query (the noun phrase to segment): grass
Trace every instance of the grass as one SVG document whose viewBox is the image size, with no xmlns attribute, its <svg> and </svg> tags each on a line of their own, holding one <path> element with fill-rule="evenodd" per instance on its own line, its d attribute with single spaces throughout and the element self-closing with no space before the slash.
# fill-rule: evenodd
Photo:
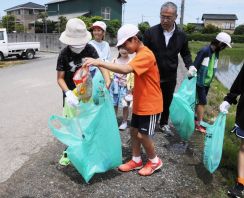
<svg viewBox="0 0 244 198">
<path fill-rule="evenodd" d="M 12 59 L 7 59 L 3 61 L 0 61 L 0 69 L 5 67 L 14 66 L 12 65 L 22 64 L 26 62 L 24 60 Z"/>
</svg>

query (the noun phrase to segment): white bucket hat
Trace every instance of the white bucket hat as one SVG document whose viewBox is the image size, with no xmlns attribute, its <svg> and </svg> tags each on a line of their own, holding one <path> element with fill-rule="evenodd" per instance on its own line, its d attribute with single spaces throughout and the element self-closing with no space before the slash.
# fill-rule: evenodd
<svg viewBox="0 0 244 198">
<path fill-rule="evenodd" d="M 85 23 L 81 20 L 77 18 L 71 18 L 73 19 L 69 19 L 66 25 L 66 28 L 64 32 L 63 31 L 59 39 L 62 43 L 69 45 L 82 45 L 86 44 L 90 41 L 92 37 L 90 32 L 88 31 L 87 31 Z"/>
<path fill-rule="evenodd" d="M 116 45 L 117 47 L 122 45 L 125 41 L 132 37 L 136 35 L 139 31 L 138 27 L 132 24 L 127 24 L 123 25 L 118 31 L 117 36 L 117 45 Z"/>
<path fill-rule="evenodd" d="M 226 44 L 228 47 L 232 48 L 231 45 L 231 39 L 230 35 L 224 32 L 220 32 L 216 37 L 217 40 L 221 42 Z"/>
<path fill-rule="evenodd" d="M 106 27 L 107 27 L 105 23 L 102 21 L 96 21 L 96 22 L 92 24 L 92 29 L 96 27 L 100 27 L 103 31 L 106 31 Z"/>
</svg>

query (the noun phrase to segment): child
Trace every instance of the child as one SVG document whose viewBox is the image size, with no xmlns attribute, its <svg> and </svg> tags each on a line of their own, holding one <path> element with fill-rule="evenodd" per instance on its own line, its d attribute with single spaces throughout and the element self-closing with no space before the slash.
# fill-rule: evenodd
<svg viewBox="0 0 244 198">
<path fill-rule="evenodd" d="M 81 20 L 77 18 L 73 18 L 67 22 L 65 31 L 61 35 L 59 39 L 61 42 L 67 45 L 60 53 L 57 62 L 57 68 L 56 66 L 57 74 L 57 81 L 59 85 L 63 92 L 63 106 L 65 105 L 64 100 L 66 100 L 67 104 L 71 106 L 76 107 L 79 103 L 78 98 L 73 94 L 72 90 L 76 88 L 76 87 L 73 81 L 73 76 L 76 71 L 82 66 L 82 59 L 88 56 L 94 58 L 98 58 L 98 55 L 94 47 L 87 43 L 91 40 L 91 35 L 89 31 L 87 31 L 85 23 Z M 62 165 L 68 165 L 70 162 L 65 151 L 64 151 L 63 155 L 59 162 Z M 101 68 L 101 71 L 103 74 L 108 72 Z"/>
<path fill-rule="evenodd" d="M 197 94 L 198 102 L 196 106 L 196 113 L 197 119 L 195 122 L 195 128 L 196 130 L 205 134 L 206 133 L 206 129 L 202 126 L 201 127 L 200 123 L 203 119 L 205 106 L 207 103 L 207 95 L 213 78 L 217 67 L 219 55 L 219 52 L 224 49 L 228 46 L 231 47 L 230 42 L 231 44 L 231 38 L 228 34 L 224 32 L 220 32 L 216 37 L 211 43 L 209 46 L 204 47 L 198 52 L 193 65 L 197 68 L 198 72 L 197 73 L 197 83 L 196 90 Z"/>
<path fill-rule="evenodd" d="M 160 82 L 159 73 L 155 57 L 151 51 L 145 46 L 143 44 L 141 40 L 142 38 L 137 27 L 130 24 L 125 24 L 118 31 L 117 37 L 118 41 L 117 46 L 120 46 L 124 48 L 131 54 L 136 52 L 136 56 L 126 65 L 122 65 L 115 63 L 108 63 L 98 59 L 86 58 L 84 65 L 96 65 L 110 70 L 117 73 L 127 74 L 133 72 L 134 76 L 133 105 L 133 111 L 131 123 L 132 159 L 128 162 L 119 166 L 119 170 L 125 172 L 131 171 L 136 169 L 140 169 L 138 173 L 144 176 L 148 176 L 154 173 L 155 170 L 160 169 L 162 165 L 162 161 L 156 154 L 154 144 L 152 137 L 154 133 L 155 126 L 158 118 L 163 109 L 163 105 L 162 94 L 160 88 Z M 141 145 L 143 146 L 149 159 L 144 168 L 141 157 Z"/>
<path fill-rule="evenodd" d="M 127 121 L 129 112 L 129 108 L 128 108 L 132 103 L 132 98 L 133 100 L 132 94 L 132 90 L 134 81 L 132 73 L 128 74 L 125 74 L 113 73 L 113 77 L 112 82 L 110 89 L 110 92 L 112 96 L 115 110 L 117 116 L 118 108 L 119 107 L 123 107 L 123 119 L 122 123 L 119 128 L 121 130 L 125 130 L 127 127 Z M 112 62 L 115 63 L 124 65 L 128 63 L 130 60 L 127 50 L 122 47 L 118 47 L 119 53 L 118 58 L 113 60 Z"/>
<path fill-rule="evenodd" d="M 228 195 L 232 197 L 242 197 L 244 193 L 244 65 L 243 65 L 241 70 L 231 87 L 230 91 L 224 99 L 220 106 L 220 111 L 224 113 L 228 113 L 228 110 L 230 106 L 230 104 L 237 104 L 237 97 L 240 96 L 237 107 L 236 116 L 236 123 L 234 129 L 231 131 L 235 132 L 236 136 L 241 139 L 241 143 L 239 151 L 238 160 L 238 174 L 237 183 L 233 188 L 228 191 Z"/>
<path fill-rule="evenodd" d="M 102 21 L 95 21 L 97 22 L 93 23 L 91 29 L 92 29 L 92 33 L 94 40 L 92 40 L 88 43 L 90 44 L 95 48 L 99 56 L 99 58 L 105 61 L 109 61 L 111 52 L 110 47 L 108 43 L 109 42 L 104 41 L 106 29 L 106 24 Z M 107 72 L 105 77 L 106 83 L 106 84 L 107 89 L 110 85 L 110 79 L 109 72 Z"/>
</svg>

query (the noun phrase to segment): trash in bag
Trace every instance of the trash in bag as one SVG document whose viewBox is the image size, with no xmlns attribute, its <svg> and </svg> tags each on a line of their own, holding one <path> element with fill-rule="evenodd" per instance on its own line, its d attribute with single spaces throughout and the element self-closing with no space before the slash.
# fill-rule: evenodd
<svg viewBox="0 0 244 198">
<path fill-rule="evenodd" d="M 211 125 L 205 122 L 201 122 L 202 126 L 206 127 L 206 133 L 204 143 L 204 147 L 203 162 L 206 169 L 211 173 L 213 173 L 218 167 L 221 160 L 222 154 L 223 145 L 224 135 L 226 120 L 226 114 L 220 112 L 217 117 L 214 123 Z"/>
<path fill-rule="evenodd" d="M 92 77 L 89 71 L 89 68 L 87 67 L 82 67 L 76 71 L 74 75 L 73 80 L 76 86 L 76 90 L 75 91 L 77 95 L 78 98 L 83 102 L 88 102 L 90 99 L 92 95 Z"/>
<path fill-rule="evenodd" d="M 121 142 L 115 113 L 110 95 L 105 86 L 104 80 L 100 71 L 98 68 L 92 80 L 92 97 L 94 99 L 84 103 L 81 101 L 78 108 L 80 113 L 77 116 L 76 110 L 72 109 L 73 108 L 66 104 L 66 112 L 69 112 L 72 118 L 68 118 L 54 115 L 49 118 L 48 124 L 54 136 L 63 143 L 67 145 L 68 147 L 66 151 L 71 162 L 74 166 L 87 182 L 90 180 L 95 173 L 105 172 L 118 166 L 122 163 L 122 157 Z"/>
<path fill-rule="evenodd" d="M 188 141 L 194 131 L 195 127 L 194 120 L 195 109 L 196 91 L 196 77 L 194 77 L 190 79 L 189 80 L 187 76 L 184 80 L 176 93 L 174 93 L 172 102 L 170 106 L 170 118 L 179 135 L 183 140 Z"/>
</svg>

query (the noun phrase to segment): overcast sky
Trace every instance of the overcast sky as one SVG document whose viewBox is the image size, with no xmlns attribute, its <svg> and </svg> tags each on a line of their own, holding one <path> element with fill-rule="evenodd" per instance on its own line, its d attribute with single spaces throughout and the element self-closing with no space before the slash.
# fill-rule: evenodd
<svg viewBox="0 0 244 198">
<path fill-rule="evenodd" d="M 184 23 L 192 22 L 196 23 L 201 21 L 202 14 L 236 14 L 238 18 L 237 25 L 244 24 L 244 0 L 185 0 L 185 6 Z M 161 0 L 126 0 L 127 2 L 124 7 L 124 23 L 130 23 L 137 24 L 143 21 L 148 21 L 152 25 L 159 23 L 159 13 L 161 5 L 167 1 Z M 4 10 L 17 5 L 29 2 L 30 0 L 1 0 L 0 8 L 0 12 L 1 16 L 5 15 Z M 50 0 L 32 0 L 32 2 L 44 5 L 46 3 Z M 181 0 L 174 0 L 172 1 L 178 5 L 178 14 L 180 14 L 180 8 Z M 179 22 L 179 16 L 177 20 Z"/>
</svg>

